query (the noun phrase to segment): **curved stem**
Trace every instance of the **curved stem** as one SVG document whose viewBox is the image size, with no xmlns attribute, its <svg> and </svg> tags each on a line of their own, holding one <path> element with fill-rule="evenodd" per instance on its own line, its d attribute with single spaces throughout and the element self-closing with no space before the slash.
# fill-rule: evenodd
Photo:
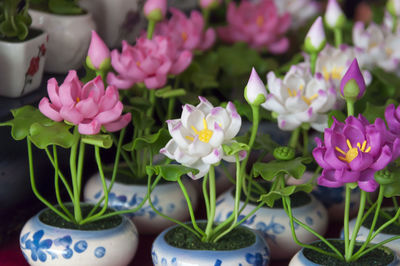
<svg viewBox="0 0 400 266">
<path fill-rule="evenodd" d="M 77 182 L 78 192 L 79 190 L 78 197 L 80 203 L 80 196 L 82 184 L 82 178 L 83 168 L 85 153 L 85 143 L 81 142 L 80 144 L 79 151 L 78 159 L 77 178 Z"/>
<path fill-rule="evenodd" d="M 77 127 L 75 127 L 74 132 L 74 142 L 71 148 L 70 155 L 70 160 L 69 160 L 71 176 L 73 191 L 73 202 L 75 222 L 80 223 L 82 220 L 82 215 L 80 203 L 80 193 L 78 185 L 77 173 L 76 162 L 77 151 L 79 144 L 79 135 Z"/>
<path fill-rule="evenodd" d="M 151 118 L 153 115 L 154 107 L 156 99 L 155 96 L 155 90 L 150 90 L 149 93 L 150 108 L 148 109 L 146 114 L 148 118 Z M 150 128 L 146 128 L 145 131 L 145 133 L 146 135 L 150 133 Z"/>
<path fill-rule="evenodd" d="M 374 249 L 378 248 L 390 242 L 395 240 L 400 239 L 400 236 L 395 236 L 381 242 L 377 244 L 374 244 L 371 248 L 367 249 L 361 253 L 356 257 L 354 257 L 352 261 L 354 261 L 368 253 Z"/>
<path fill-rule="evenodd" d="M 359 231 L 362 224 L 361 223 L 363 217 L 364 209 L 365 211 L 366 195 L 367 193 L 363 190 L 361 190 L 360 199 L 360 204 L 358 212 L 357 217 L 356 223 L 354 229 L 352 233 L 352 235 L 349 248 L 349 254 L 350 258 L 353 252 L 357 236 Z"/>
<path fill-rule="evenodd" d="M 349 254 L 349 213 L 350 205 L 351 189 L 349 184 L 346 184 L 345 191 L 345 201 L 344 220 L 344 232 L 345 252 L 345 260 L 348 261 L 350 260 L 351 254 Z"/>
<path fill-rule="evenodd" d="M 209 216 L 207 216 L 207 224 L 205 232 L 206 241 L 208 241 L 212 235 L 214 219 L 215 218 L 216 204 L 216 193 L 215 176 L 215 172 L 214 167 L 215 166 L 211 165 L 209 171 L 209 189 L 210 209 Z"/>
<path fill-rule="evenodd" d="M 308 136 L 308 129 L 302 129 L 303 137 L 303 156 L 307 156 L 308 154 L 308 145 L 309 141 Z"/>
<path fill-rule="evenodd" d="M 301 127 L 296 128 L 293 132 L 292 131 L 291 137 L 289 141 L 289 142 L 288 146 L 294 149 L 296 149 L 296 148 L 298 141 L 300 133 Z"/>
<path fill-rule="evenodd" d="M 210 207 L 208 195 L 207 186 L 208 174 L 207 174 L 203 177 L 202 188 L 202 189 L 204 200 L 205 205 L 206 209 L 206 212 L 207 218 L 210 214 Z"/>
</svg>

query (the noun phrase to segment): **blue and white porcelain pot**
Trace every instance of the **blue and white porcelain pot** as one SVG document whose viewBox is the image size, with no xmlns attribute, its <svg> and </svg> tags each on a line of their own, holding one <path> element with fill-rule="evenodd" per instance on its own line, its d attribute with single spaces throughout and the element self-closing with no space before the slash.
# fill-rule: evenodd
<svg viewBox="0 0 400 266">
<path fill-rule="evenodd" d="M 262 236 L 257 232 L 250 229 L 255 235 L 256 239 L 252 245 L 244 248 L 233 250 L 216 251 L 204 250 L 191 250 L 174 247 L 167 243 L 165 239 L 165 235 L 176 226 L 174 226 L 165 230 L 159 235 L 157 237 L 153 243 L 152 250 L 152 259 L 154 265 L 170 266 L 183 265 L 212 265 L 216 266 L 225 265 L 240 265 L 244 266 L 249 265 L 258 265 L 256 266 L 268 265 L 270 260 L 270 252 L 267 244 Z"/>
<path fill-rule="evenodd" d="M 319 266 L 323 264 L 318 264 L 313 262 L 306 257 L 303 252 L 304 250 L 304 248 L 302 248 L 291 260 L 289 264 L 289 266 Z M 386 265 L 388 266 L 396 266 L 400 265 L 400 259 L 399 257 L 394 251 L 387 247 L 381 247 L 381 249 L 385 249 L 385 253 L 389 254 L 393 254 L 394 257 L 392 262 Z"/>
<path fill-rule="evenodd" d="M 39 217 L 43 210 L 29 220 L 24 226 L 20 235 L 20 247 L 23 254 L 27 261 L 31 265 L 50 265 L 54 266 L 63 265 L 86 265 L 109 266 L 109 265 L 120 266 L 128 265 L 133 258 L 138 245 L 138 234 L 135 225 L 128 219 L 122 216 L 122 222 L 116 227 L 109 229 L 94 231 L 88 231 L 68 229 L 47 225 L 40 220 Z"/>
<path fill-rule="evenodd" d="M 289 219 L 283 208 L 274 208 L 262 207 L 242 224 L 255 230 L 258 230 L 268 243 L 271 250 L 271 259 L 282 259 L 291 257 L 301 248 L 293 241 Z M 310 194 L 310 202 L 303 206 L 293 208 L 292 211 L 294 216 L 320 234 L 324 234 L 326 230 L 328 222 L 328 217 L 327 212 L 323 205 Z M 234 207 L 233 188 L 222 195 L 217 199 L 216 218 L 216 222 L 222 222 L 231 214 Z M 311 242 L 317 239 L 315 236 L 297 225 L 295 228 L 298 238 L 303 242 Z M 252 204 L 248 204 L 242 212 L 240 219 L 252 211 L 256 206 Z M 239 205 L 243 207 L 243 202 Z"/>
<path fill-rule="evenodd" d="M 181 221 L 186 221 L 189 217 L 189 213 L 186 200 L 177 182 L 170 182 L 158 184 L 151 194 L 151 199 L 153 204 L 158 211 L 168 216 Z M 108 206 L 117 210 L 122 210 L 133 209 L 141 203 L 147 194 L 147 185 L 124 184 L 124 183 L 115 182 L 109 194 L 109 201 Z M 131 218 L 141 234 L 157 234 L 175 223 L 165 219 L 155 213 L 147 201 L 138 211 L 126 215 Z M 100 177 L 96 173 L 87 183 L 84 190 L 84 197 L 86 202 L 95 203 L 103 196 L 103 189 Z M 192 182 L 188 180 L 182 180 L 190 197 L 193 208 L 196 209 L 198 201 L 198 192 Z M 106 184 L 109 185 L 109 180 Z"/>
</svg>

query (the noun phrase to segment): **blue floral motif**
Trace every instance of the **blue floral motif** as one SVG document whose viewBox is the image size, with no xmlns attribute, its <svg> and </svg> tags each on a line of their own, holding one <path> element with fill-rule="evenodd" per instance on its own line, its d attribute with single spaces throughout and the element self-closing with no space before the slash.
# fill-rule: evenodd
<svg viewBox="0 0 400 266">
<path fill-rule="evenodd" d="M 225 200 L 225 198 L 223 198 L 221 199 L 216 201 L 216 206 L 217 206 L 224 202 Z"/>
<path fill-rule="evenodd" d="M 133 208 L 140 204 L 144 199 L 144 198 L 135 194 L 134 194 L 129 201 L 126 195 L 117 195 L 112 191 L 109 195 L 109 206 L 113 207 L 116 210 L 124 210 Z M 136 212 L 127 214 L 125 214 L 131 218 L 137 216 L 144 216 L 149 215 L 149 218 L 152 219 L 158 215 L 153 210 L 149 204 L 148 206 L 144 206 Z M 156 194 L 152 200 L 153 205 L 159 212 L 163 212 L 163 207 L 160 206 L 160 200 Z M 172 213 L 176 207 L 174 203 L 170 203 L 166 208 L 165 212 L 168 214 Z M 96 199 L 100 198 L 102 195 L 101 191 L 96 193 L 94 197 Z"/>
<path fill-rule="evenodd" d="M 162 258 L 161 263 L 162 266 L 167 266 L 167 260 L 164 258 Z"/>
<path fill-rule="evenodd" d="M 158 265 L 158 257 L 154 250 L 153 250 L 151 254 L 152 256 L 152 260 L 154 265 Z"/>
<path fill-rule="evenodd" d="M 250 265 L 259 266 L 267 265 L 269 261 L 269 256 L 270 254 L 268 248 L 265 248 L 264 252 L 266 253 L 262 254 L 257 252 L 256 254 L 247 253 L 245 257 L 246 258 L 246 262 L 250 264 Z"/>
<path fill-rule="evenodd" d="M 167 260 L 166 258 L 162 258 L 161 260 L 161 264 L 162 266 L 166 266 L 170 265 L 172 266 L 176 266 L 178 265 L 176 257 L 174 257 L 171 259 L 171 263 L 169 265 Z"/>
<path fill-rule="evenodd" d="M 276 235 L 283 233 L 285 231 L 285 227 L 282 225 L 278 223 L 275 223 L 274 220 L 275 217 L 272 217 L 270 222 L 267 226 L 264 222 L 258 222 L 256 225 L 256 230 L 257 230 L 261 232 L 264 238 L 269 239 L 275 244 L 277 244 L 276 239 Z"/>
<path fill-rule="evenodd" d="M 322 214 L 318 209 L 316 213 L 319 218 L 322 219 Z"/>
<path fill-rule="evenodd" d="M 65 259 L 69 259 L 71 258 L 73 254 L 73 250 L 70 247 L 71 243 L 72 245 L 72 240 L 71 236 L 67 235 L 66 236 L 59 238 L 55 239 L 54 242 L 55 246 L 61 246 L 65 248 L 63 251 L 62 255 Z"/>
<path fill-rule="evenodd" d="M 81 241 L 76 242 L 74 246 L 74 248 L 75 252 L 80 253 L 82 253 L 87 249 L 88 245 L 86 241 L 85 240 L 81 240 Z"/>
<path fill-rule="evenodd" d="M 217 259 L 214 265 L 215 266 L 221 266 L 222 265 L 222 261 L 218 259 Z"/>
<path fill-rule="evenodd" d="M 101 258 L 104 257 L 105 253 L 106 253 L 106 249 L 105 248 L 100 246 L 101 247 L 97 247 L 94 252 L 94 254 L 97 258 Z"/>
<path fill-rule="evenodd" d="M 251 225 L 253 224 L 256 217 L 256 215 L 254 215 L 249 218 L 249 219 L 246 220 L 241 224 L 246 225 Z M 239 215 L 238 217 L 238 221 L 239 221 L 245 218 L 247 216 L 245 215 Z M 226 218 L 227 219 L 232 215 L 233 211 L 231 211 L 227 213 Z"/>
<path fill-rule="evenodd" d="M 33 261 L 37 261 L 38 259 L 44 263 L 47 259 L 47 255 L 46 253 L 53 243 L 50 239 L 41 240 L 44 234 L 44 230 L 39 230 L 33 234 L 32 240 L 28 239 L 30 233 L 29 232 L 22 236 L 21 239 L 21 243 L 25 245 L 24 249 L 28 249 L 31 250 L 31 258 Z M 52 257 L 53 257 L 52 254 L 47 253 Z"/>
<path fill-rule="evenodd" d="M 313 195 L 319 199 L 326 208 L 330 208 L 333 205 L 342 203 L 344 199 L 342 195 L 345 188 L 341 187 L 335 188 L 330 188 L 322 186 L 318 186 L 317 189 L 312 192 Z"/>
<path fill-rule="evenodd" d="M 311 226 L 311 224 L 312 226 L 314 222 L 312 218 L 308 216 L 305 218 L 306 223 Z"/>
</svg>

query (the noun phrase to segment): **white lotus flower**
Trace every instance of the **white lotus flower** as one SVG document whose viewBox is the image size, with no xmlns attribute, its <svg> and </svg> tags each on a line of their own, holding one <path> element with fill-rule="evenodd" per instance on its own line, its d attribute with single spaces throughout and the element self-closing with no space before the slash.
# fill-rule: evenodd
<svg viewBox="0 0 400 266">
<path fill-rule="evenodd" d="M 187 104 L 183 106 L 181 118 L 167 121 L 170 134 L 172 138 L 160 152 L 169 158 L 175 160 L 182 165 L 198 169 L 199 173 L 195 176 L 190 174 L 192 179 L 197 179 L 202 177 L 208 172 L 210 165 L 219 163 L 221 159 L 231 162 L 235 161 L 234 156 L 225 156 L 221 145 L 232 143 L 241 126 L 241 117 L 237 112 L 233 103 L 229 102 L 226 108 L 218 107 L 214 107 L 208 100 L 203 97 L 199 97 L 200 103 L 196 106 Z M 247 155 L 244 151 L 238 154 L 242 159 Z"/>
<path fill-rule="evenodd" d="M 352 62 L 356 55 L 354 48 L 346 45 L 342 45 L 338 48 L 334 47 L 330 45 L 326 45 L 322 51 L 318 55 L 316 63 L 316 72 L 321 73 L 326 81 L 331 83 L 331 86 L 335 88 L 338 93 L 340 93 L 340 82 L 346 71 Z M 367 85 L 371 84 L 372 76 L 369 71 L 363 69 L 362 73 L 366 84 Z"/>
<path fill-rule="evenodd" d="M 291 29 L 295 29 L 303 25 L 310 19 L 320 12 L 320 5 L 317 1 L 307 0 L 274 0 L 280 14 L 289 13 L 291 16 Z"/>
<path fill-rule="evenodd" d="M 399 30 L 395 35 L 387 24 L 379 25 L 372 23 L 365 29 L 363 22 L 357 22 L 353 28 L 353 42 L 356 48 L 356 52 L 357 58 L 361 66 L 365 67 L 368 69 L 372 69 L 377 66 L 389 72 L 393 72 L 398 71 L 400 60 L 400 34 Z"/>
<path fill-rule="evenodd" d="M 344 24 L 345 20 L 345 17 L 343 12 L 340 6 L 336 0 L 329 0 L 327 6 L 325 14 L 325 21 L 328 26 L 333 29 L 333 28 L 340 27 Z"/>
<path fill-rule="evenodd" d="M 269 93 L 266 102 L 260 106 L 278 114 L 278 127 L 283 130 L 291 131 L 297 128 L 303 123 L 309 123 L 311 127 L 322 132 L 328 126 L 327 123 L 328 118 L 326 114 L 334 107 L 337 96 L 335 89 L 323 78 L 322 74 L 318 73 L 313 77 L 308 64 L 304 63 L 292 66 L 283 79 L 277 78 L 273 72 L 269 72 L 267 76 Z"/>
</svg>

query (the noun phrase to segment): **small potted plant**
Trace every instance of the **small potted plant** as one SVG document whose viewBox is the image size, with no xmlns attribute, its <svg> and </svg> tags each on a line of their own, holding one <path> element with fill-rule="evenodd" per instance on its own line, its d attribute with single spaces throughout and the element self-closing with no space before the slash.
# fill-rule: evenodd
<svg viewBox="0 0 400 266">
<path fill-rule="evenodd" d="M 118 90 L 112 86 L 105 88 L 100 76 L 84 84 L 78 79 L 76 72 L 71 70 L 60 87 L 54 77 L 48 81 L 48 98 L 44 97 L 39 104 L 39 109 L 32 106 L 24 106 L 12 111 L 13 119 L 1 124 L 1 126 L 11 126 L 11 135 L 16 140 L 25 140 L 27 144 L 29 163 L 29 173 L 32 189 L 35 195 L 47 208 L 40 212 L 29 220 L 22 229 L 20 237 L 20 244 L 21 250 L 30 265 L 43 265 L 47 263 L 59 265 L 75 265 L 79 264 L 92 265 L 127 265 L 133 257 L 137 247 L 138 239 L 136 228 L 130 220 L 108 208 L 109 194 L 111 187 L 106 184 L 101 158 L 101 149 L 112 147 L 112 140 L 109 132 L 121 131 L 113 172 L 114 179 L 117 171 L 122 140 L 124 133 L 124 128 L 131 120 L 131 114 L 123 114 L 123 105 L 119 100 Z M 97 166 L 102 178 L 104 196 L 94 205 L 82 203 L 81 198 L 83 174 L 85 163 L 85 151 L 89 148 L 93 151 Z M 37 148 L 45 152 L 51 164 L 54 168 L 54 184 L 56 204 L 52 204 L 37 190 L 36 183 L 32 143 Z M 69 167 L 65 170 L 59 157 L 61 148 L 69 152 Z M 63 200 L 62 191 L 65 192 L 67 200 Z M 99 206 L 103 201 L 103 207 Z"/>
<path fill-rule="evenodd" d="M 47 47 L 47 34 L 42 31 L 31 28 L 31 18 L 28 13 L 29 1 L 9 0 L 0 2 L 0 59 L 2 66 L 0 73 L 0 96 L 11 97 L 13 98 L 22 96 L 38 88 L 42 79 Z"/>
<path fill-rule="evenodd" d="M 78 1 L 60 0 L 33 0 L 29 13 L 32 18 L 32 25 L 45 31 L 49 34 L 49 40 L 47 52 L 48 56 L 45 66 L 45 71 L 47 72 L 63 74 L 66 73 L 71 69 L 79 69 L 84 61 L 90 41 L 90 34 L 91 30 L 95 30 L 96 26 L 91 14 L 87 12 L 78 6 Z"/>
</svg>

